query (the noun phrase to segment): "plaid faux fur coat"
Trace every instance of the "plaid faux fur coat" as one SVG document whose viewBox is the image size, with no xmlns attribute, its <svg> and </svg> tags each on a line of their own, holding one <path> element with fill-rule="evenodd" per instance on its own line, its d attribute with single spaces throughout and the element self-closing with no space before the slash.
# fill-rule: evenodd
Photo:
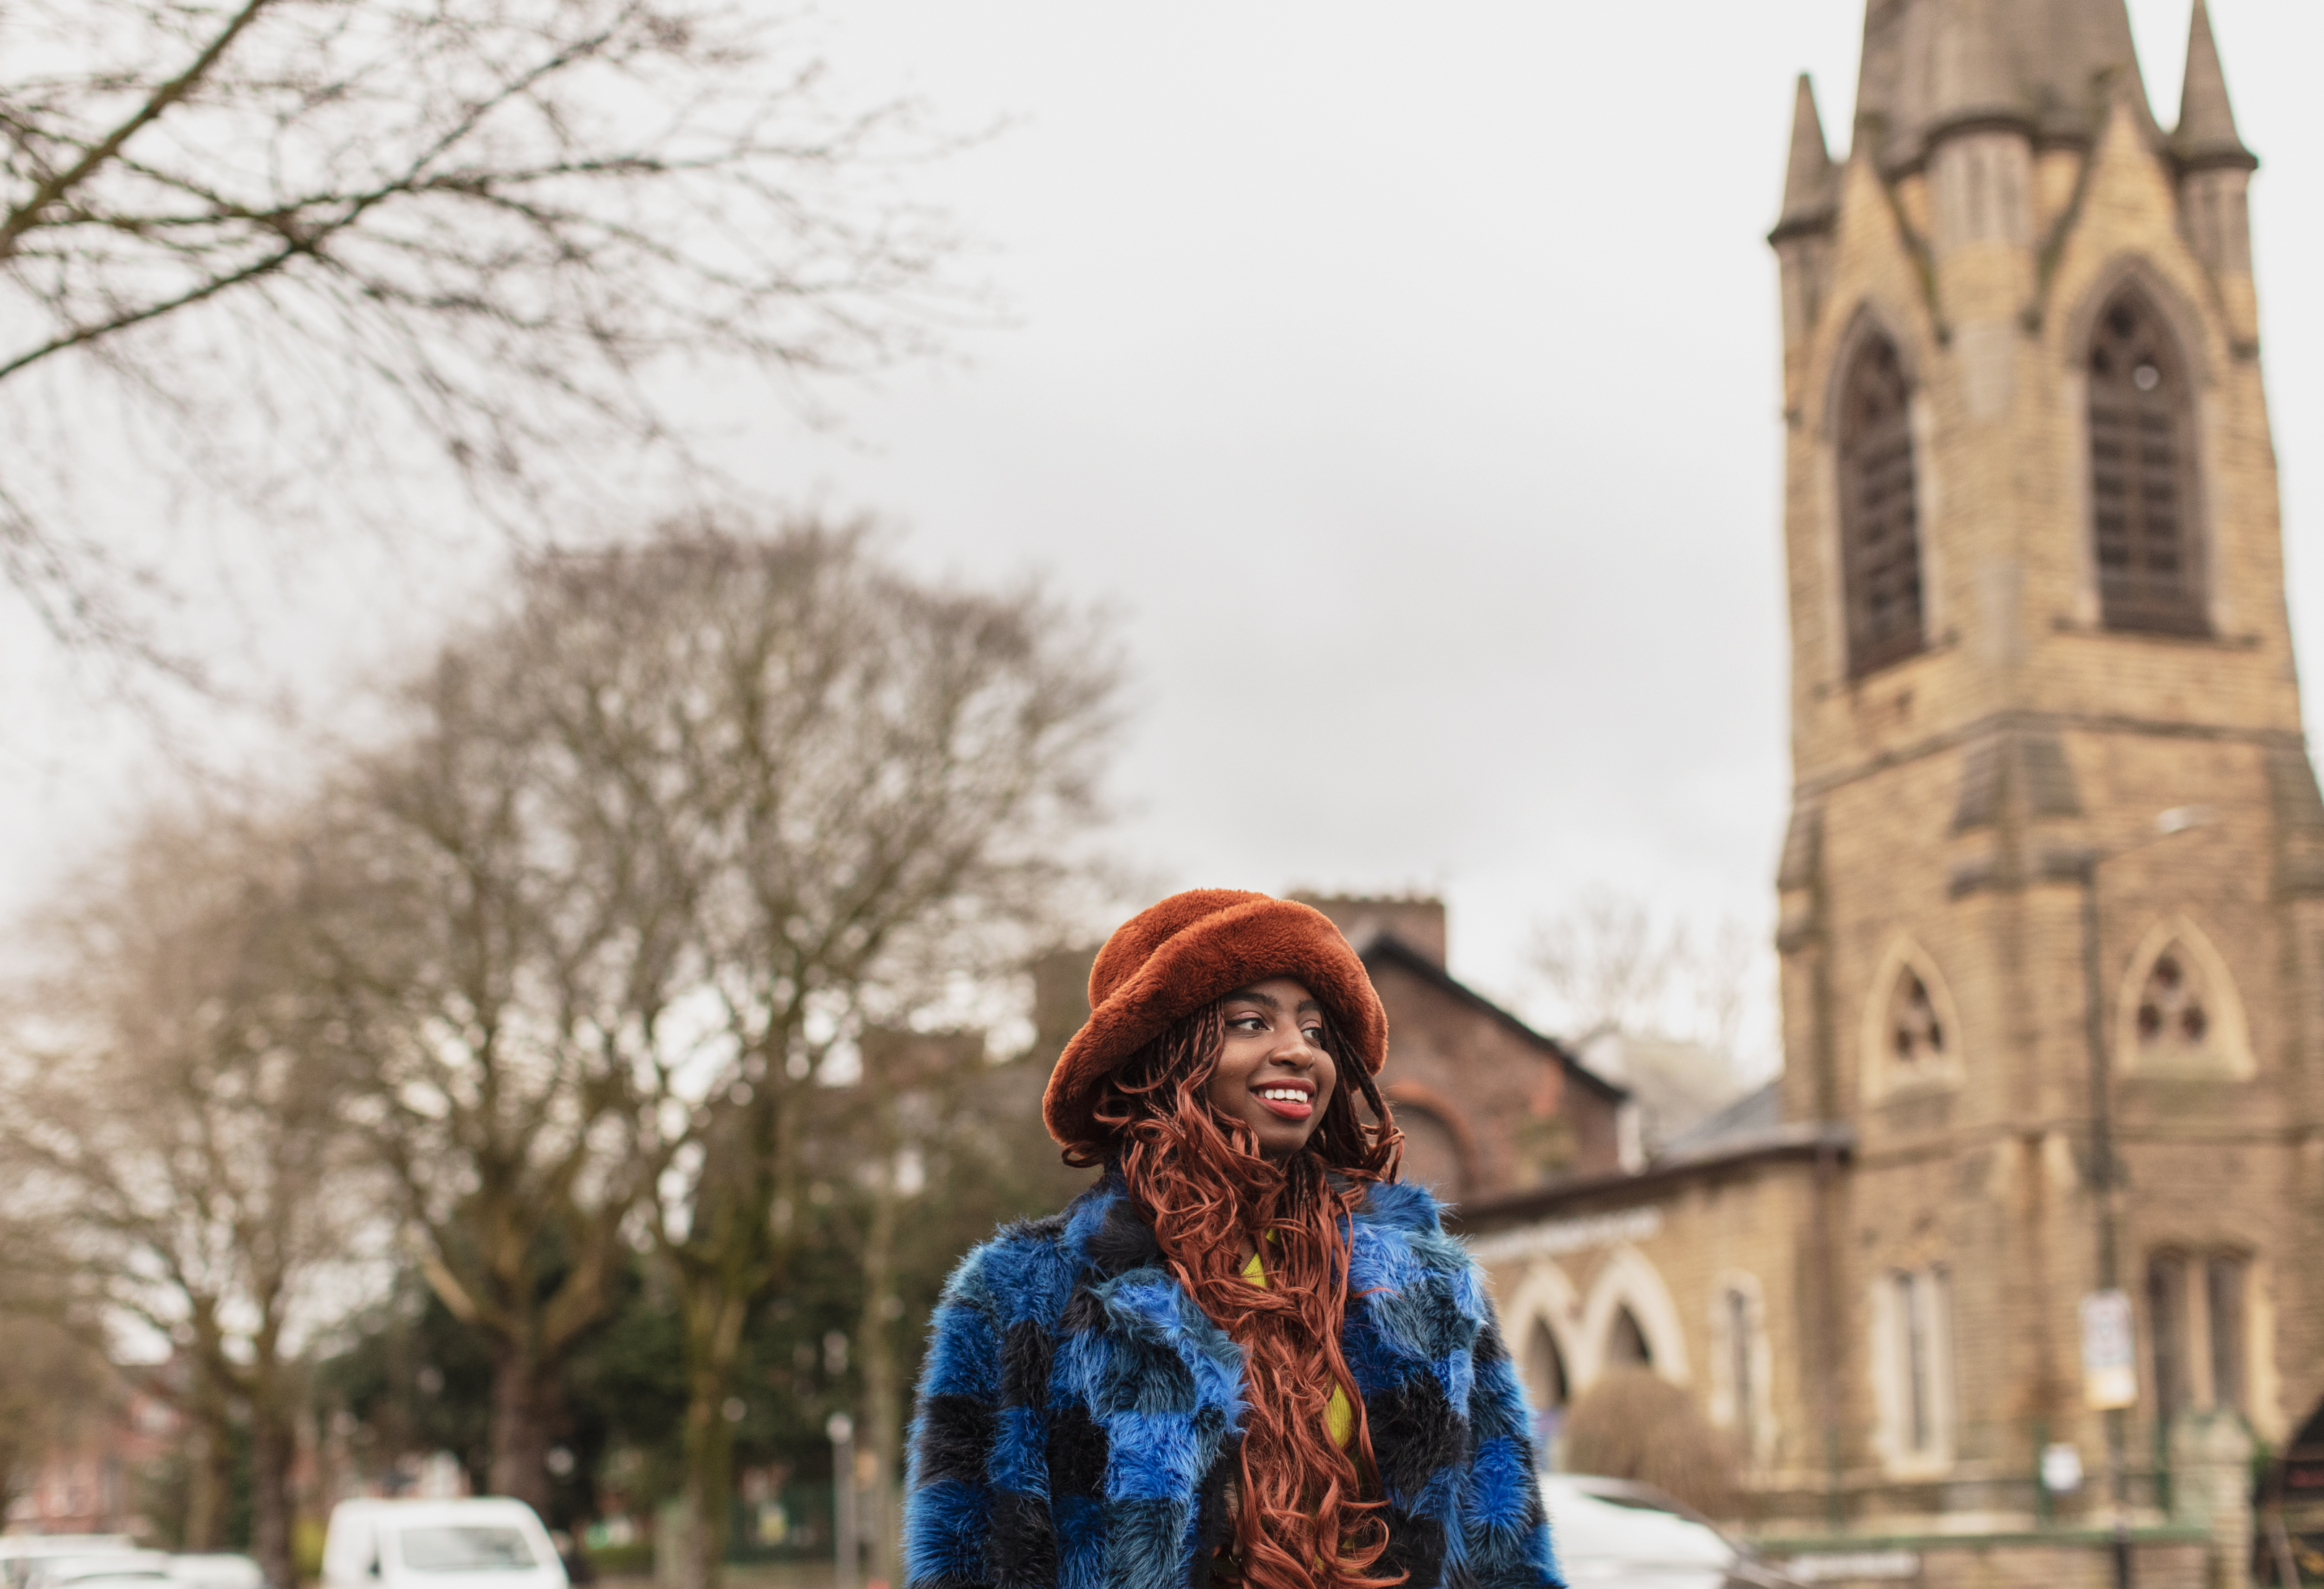
<svg viewBox="0 0 2324 1589">
<path fill-rule="evenodd" d="M 1222 1492 L 1234 1469 L 1243 1411 L 1240 1351 L 1165 1269 L 1147 1216 L 1110 1177 L 1057 1216 L 1010 1225 L 967 1255 L 951 1278 L 936 1311 L 910 1433 L 903 1539 L 907 1589 L 1207 1589 L 1214 1552 L 1232 1529 Z M 1341 1344 L 1365 1412 L 1387 1501 L 1390 1543 L 1379 1570 L 1407 1574 L 1406 1589 L 1539 1589 L 1561 1584 L 1539 1496 L 1525 1403 L 1479 1273 L 1462 1248 L 1442 1232 L 1435 1200 L 1414 1185 L 1376 1185 L 1351 1221 L 1351 1293 Z"/>
</svg>

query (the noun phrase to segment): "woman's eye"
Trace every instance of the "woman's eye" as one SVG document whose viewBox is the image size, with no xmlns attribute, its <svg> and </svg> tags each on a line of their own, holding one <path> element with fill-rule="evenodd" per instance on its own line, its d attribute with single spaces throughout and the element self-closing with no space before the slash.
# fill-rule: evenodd
<svg viewBox="0 0 2324 1589">
<path fill-rule="evenodd" d="M 1324 1035 L 1323 1029 L 1319 1026 L 1310 1026 L 1303 1030 L 1303 1034 L 1310 1044 L 1319 1049 L 1323 1046 Z"/>
</svg>

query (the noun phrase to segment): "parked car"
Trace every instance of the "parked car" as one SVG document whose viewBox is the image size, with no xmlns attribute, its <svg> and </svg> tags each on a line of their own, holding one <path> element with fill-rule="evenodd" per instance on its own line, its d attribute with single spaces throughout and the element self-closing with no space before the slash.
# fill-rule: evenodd
<svg viewBox="0 0 2324 1589">
<path fill-rule="evenodd" d="M 25 1589 L 171 1589 L 170 1557 L 163 1552 L 130 1549 L 86 1554 L 49 1556 L 34 1559 L 25 1581 Z"/>
<path fill-rule="evenodd" d="M 228 1553 L 195 1553 L 174 1555 L 170 1560 L 170 1575 L 174 1582 L 187 1589 L 269 1589 L 263 1568 L 255 1559 L 246 1555 Z"/>
<path fill-rule="evenodd" d="M 45 1559 L 134 1552 L 136 1547 L 129 1536 L 115 1534 L 92 1534 L 85 1535 L 0 1535 L 0 1589 L 22 1589 L 33 1569 Z"/>
<path fill-rule="evenodd" d="M 1540 1481 L 1558 1559 L 1573 1589 L 1800 1589 L 1793 1580 L 1774 1570 L 1700 1514 L 1656 1489 L 1633 1482 L 1579 1474 L 1544 1474 Z"/>
<path fill-rule="evenodd" d="M 322 1589 L 569 1589 L 567 1574 L 538 1515 L 525 1502 L 503 1497 L 449 1500 L 350 1500 L 335 1507 L 327 1526 L 322 1564 Z"/>
</svg>

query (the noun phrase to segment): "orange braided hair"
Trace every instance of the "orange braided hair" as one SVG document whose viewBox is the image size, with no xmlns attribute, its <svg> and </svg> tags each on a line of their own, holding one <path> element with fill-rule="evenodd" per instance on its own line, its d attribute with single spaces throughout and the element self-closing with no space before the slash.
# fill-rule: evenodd
<svg viewBox="0 0 2324 1589">
<path fill-rule="evenodd" d="M 1365 1066 L 1324 1033 L 1339 1077 L 1308 1145 L 1280 1166 L 1263 1158 L 1250 1128 L 1212 1106 L 1206 1090 L 1225 1039 L 1222 1003 L 1214 1003 L 1175 1026 L 1108 1076 L 1093 1113 L 1108 1137 L 1067 1149 L 1068 1162 L 1117 1168 L 1130 1192 L 1153 1216 L 1157 1242 L 1172 1271 L 1206 1315 L 1245 1349 L 1245 1405 L 1235 1545 L 1241 1581 L 1254 1589 L 1385 1589 L 1403 1577 L 1371 1575 L 1388 1539 L 1380 1499 L 1365 1494 L 1376 1468 L 1364 1412 L 1339 1345 L 1349 1280 L 1348 1215 L 1365 1199 L 1364 1183 L 1395 1179 L 1403 1141 Z M 1355 1421 L 1351 1450 L 1342 1450 L 1327 1434 L 1327 1410 L 1333 1387 L 1344 1385 Z M 1253 1286 L 1240 1273 L 1244 1245 L 1264 1253 L 1268 1286 Z M 1358 1117 L 1349 1081 L 1351 1073 L 1377 1125 Z"/>
</svg>

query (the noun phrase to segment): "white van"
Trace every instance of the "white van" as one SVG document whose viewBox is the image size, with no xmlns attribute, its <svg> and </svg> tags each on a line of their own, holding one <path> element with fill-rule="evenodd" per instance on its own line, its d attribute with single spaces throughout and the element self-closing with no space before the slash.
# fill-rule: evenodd
<svg viewBox="0 0 2324 1589">
<path fill-rule="evenodd" d="M 447 1500 L 349 1500 L 333 1510 L 327 1528 L 322 1563 L 322 1589 L 569 1589 L 565 1570 L 537 1513 L 521 1501 L 503 1497 Z"/>
<path fill-rule="evenodd" d="M 174 1555 L 170 1561 L 170 1577 L 181 1589 L 269 1589 L 263 1570 L 254 1557 L 239 1553 L 198 1553 Z"/>
</svg>

